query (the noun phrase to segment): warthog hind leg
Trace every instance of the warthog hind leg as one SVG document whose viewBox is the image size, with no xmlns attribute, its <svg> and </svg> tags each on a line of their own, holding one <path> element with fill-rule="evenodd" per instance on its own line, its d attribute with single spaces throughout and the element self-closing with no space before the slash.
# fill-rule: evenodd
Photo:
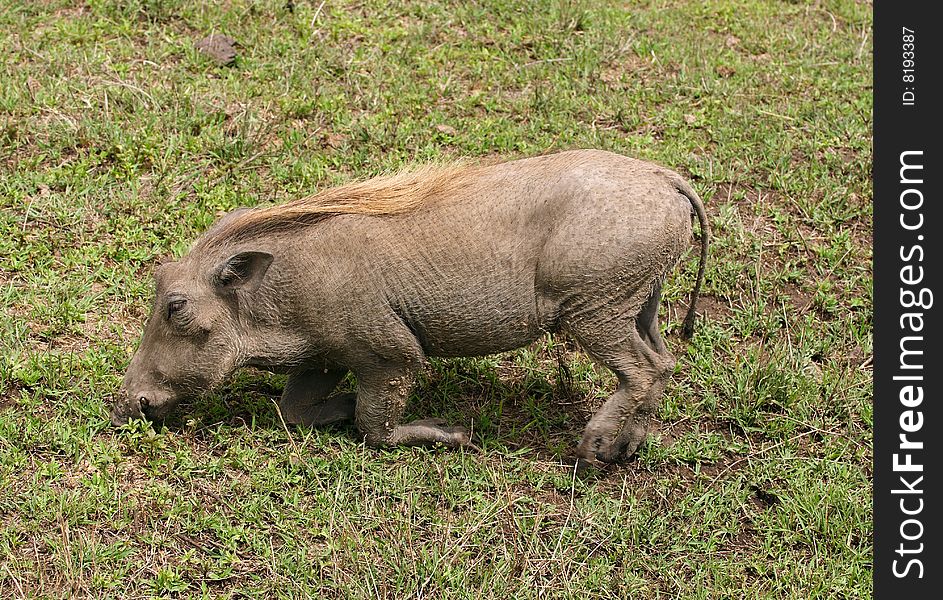
<svg viewBox="0 0 943 600">
<path fill-rule="evenodd" d="M 635 319 L 629 320 L 618 315 L 598 315 L 599 319 L 570 325 L 571 332 L 583 348 L 602 364 L 613 371 L 619 380 L 617 389 L 596 412 L 586 426 L 577 454 L 584 459 L 611 462 L 631 457 L 646 437 L 648 421 L 658 403 L 670 377 L 675 361 L 666 348 L 658 330 L 657 309 L 660 296 L 660 286 L 656 286 Z"/>
</svg>

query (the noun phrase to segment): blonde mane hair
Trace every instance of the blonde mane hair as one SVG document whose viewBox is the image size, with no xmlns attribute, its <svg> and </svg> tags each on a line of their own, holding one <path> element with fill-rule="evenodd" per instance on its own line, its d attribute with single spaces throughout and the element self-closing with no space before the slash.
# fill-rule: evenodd
<svg viewBox="0 0 943 600">
<path fill-rule="evenodd" d="M 304 227 L 340 214 L 391 215 L 412 211 L 431 201 L 441 199 L 464 185 L 480 167 L 461 163 L 447 165 L 424 165 L 394 174 L 376 177 L 326 189 L 317 193 L 278 205 L 249 209 L 225 217 L 198 240 L 195 248 L 242 240 L 255 235 Z"/>
</svg>

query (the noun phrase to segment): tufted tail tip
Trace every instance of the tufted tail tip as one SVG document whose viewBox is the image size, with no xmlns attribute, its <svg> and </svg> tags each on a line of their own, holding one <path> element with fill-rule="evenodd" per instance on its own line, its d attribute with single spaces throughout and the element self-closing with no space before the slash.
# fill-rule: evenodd
<svg viewBox="0 0 943 600">
<path fill-rule="evenodd" d="M 695 328 L 695 314 L 693 310 L 688 313 L 683 324 L 681 333 L 682 339 L 686 340 L 690 340 L 693 336 Z"/>
</svg>

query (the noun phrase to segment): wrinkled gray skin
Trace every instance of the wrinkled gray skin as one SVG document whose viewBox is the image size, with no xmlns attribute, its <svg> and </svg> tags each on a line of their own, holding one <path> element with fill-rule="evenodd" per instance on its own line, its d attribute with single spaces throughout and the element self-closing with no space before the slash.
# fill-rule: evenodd
<svg viewBox="0 0 943 600">
<path fill-rule="evenodd" d="M 564 332 L 618 377 L 618 388 L 589 421 L 577 452 L 584 459 L 610 461 L 631 456 L 646 436 L 646 423 L 665 387 L 676 362 L 661 339 L 657 319 L 661 282 L 691 242 L 693 202 L 704 227 L 701 203 L 677 174 L 657 166 L 603 151 L 566 152 L 489 166 L 458 195 L 431 202 L 412 212 L 387 216 L 341 215 L 301 228 L 196 252 L 158 268 L 156 298 L 139 348 L 129 365 L 111 421 L 118 426 L 133 417 L 163 418 L 184 397 L 194 397 L 225 380 L 236 368 L 252 366 L 290 374 L 279 408 L 287 423 L 321 425 L 352 420 L 370 446 L 439 443 L 454 447 L 470 443 L 468 431 L 431 418 L 406 424 L 399 422 L 416 375 L 429 357 L 478 356 L 515 349 L 533 342 L 546 332 Z M 330 394 L 349 370 L 357 376 L 357 394 Z"/>
</svg>

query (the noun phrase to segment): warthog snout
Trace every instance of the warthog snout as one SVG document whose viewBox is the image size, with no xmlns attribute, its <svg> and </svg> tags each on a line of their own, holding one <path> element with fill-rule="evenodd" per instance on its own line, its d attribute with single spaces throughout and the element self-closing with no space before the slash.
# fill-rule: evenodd
<svg viewBox="0 0 943 600">
<path fill-rule="evenodd" d="M 131 391 L 121 388 L 117 399 L 112 408 L 110 418 L 113 425 L 118 426 L 124 425 L 132 418 L 162 419 L 172 409 L 175 403 L 170 393 L 157 390 Z"/>
</svg>

